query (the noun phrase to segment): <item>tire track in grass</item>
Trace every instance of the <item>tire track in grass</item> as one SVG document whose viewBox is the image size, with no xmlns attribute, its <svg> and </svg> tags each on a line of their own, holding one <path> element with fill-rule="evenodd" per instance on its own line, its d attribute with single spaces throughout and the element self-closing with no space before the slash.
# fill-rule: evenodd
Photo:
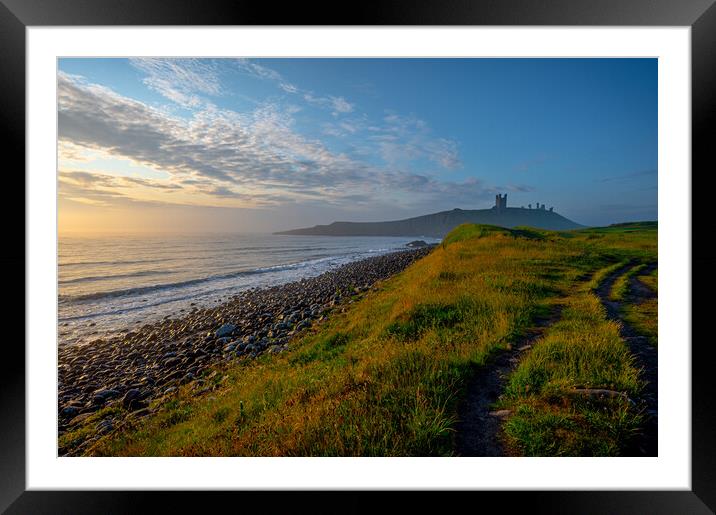
<svg viewBox="0 0 716 515">
<path fill-rule="evenodd" d="M 549 315 L 536 318 L 533 326 L 528 329 L 526 335 L 508 348 L 497 352 L 477 371 L 467 386 L 465 398 L 458 408 L 459 421 L 456 427 L 456 453 L 460 456 L 507 456 L 499 435 L 502 421 L 507 414 L 506 410 L 492 411 L 492 407 L 504 391 L 509 377 L 535 342 L 541 337 L 545 330 L 561 317 L 562 304 L 554 304 Z"/>
<path fill-rule="evenodd" d="M 625 321 L 621 313 L 621 309 L 625 301 L 619 300 L 610 300 L 610 293 L 615 282 L 636 263 L 631 262 L 606 276 L 595 291 L 606 310 L 608 318 L 620 323 L 620 334 L 627 344 L 641 370 L 642 379 L 646 380 L 646 385 L 641 396 L 638 400 L 642 405 L 646 418 L 644 426 L 644 435 L 637 451 L 642 456 L 658 456 L 658 367 L 657 350 L 649 341 L 647 337 L 639 335 L 630 324 Z M 641 289 L 630 289 L 627 295 L 628 302 L 638 302 Z M 656 267 L 656 263 L 652 263 L 643 270 L 640 275 L 650 272 Z"/>
<path fill-rule="evenodd" d="M 639 303 L 649 299 L 657 297 L 657 293 L 643 283 L 640 279 L 641 277 L 650 275 L 657 267 L 657 263 L 650 263 L 643 268 L 639 273 L 634 275 L 629 278 L 628 290 L 627 294 L 630 298 L 631 303 Z"/>
</svg>

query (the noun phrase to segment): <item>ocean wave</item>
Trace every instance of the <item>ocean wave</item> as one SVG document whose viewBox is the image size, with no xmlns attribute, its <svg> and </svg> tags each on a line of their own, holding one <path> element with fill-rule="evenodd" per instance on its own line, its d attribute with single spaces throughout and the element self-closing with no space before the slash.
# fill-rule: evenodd
<svg viewBox="0 0 716 515">
<path fill-rule="evenodd" d="M 58 300 L 63 303 L 70 302 L 76 302 L 115 297 L 152 293 L 164 290 L 176 289 L 183 288 L 213 281 L 231 279 L 246 276 L 284 271 L 310 267 L 318 265 L 334 260 L 344 258 L 347 256 L 329 256 L 295 263 L 278 265 L 234 272 L 225 274 L 221 274 L 200 278 L 176 282 L 151 285 L 82 294 L 70 295 L 59 295 Z"/>
<path fill-rule="evenodd" d="M 209 260 L 206 255 L 175 255 L 156 258 L 125 260 L 78 261 L 60 262 L 59 267 L 93 266 L 102 265 L 126 265 L 156 263 L 165 263 L 175 261 L 186 261 Z M 224 255 L 230 255 L 238 251 L 246 253 L 255 251 L 275 253 L 291 253 L 311 251 L 321 251 L 336 250 L 329 247 L 277 247 L 255 246 L 248 246 L 244 247 L 224 248 L 212 249 L 211 256 Z"/>
<path fill-rule="evenodd" d="M 122 279 L 147 276 L 156 275 L 165 275 L 173 273 L 172 271 L 150 270 L 146 270 L 144 271 L 140 271 L 123 274 L 112 275 L 90 276 L 75 278 L 73 279 L 59 280 L 57 284 L 73 284 L 85 282 L 89 282 L 98 280 L 117 279 Z"/>
<path fill-rule="evenodd" d="M 59 267 L 78 266 L 110 265 L 117 265 L 140 264 L 161 262 L 165 261 L 164 257 L 159 259 L 151 259 L 129 260 L 115 260 L 93 261 L 80 261 L 59 263 Z"/>
</svg>

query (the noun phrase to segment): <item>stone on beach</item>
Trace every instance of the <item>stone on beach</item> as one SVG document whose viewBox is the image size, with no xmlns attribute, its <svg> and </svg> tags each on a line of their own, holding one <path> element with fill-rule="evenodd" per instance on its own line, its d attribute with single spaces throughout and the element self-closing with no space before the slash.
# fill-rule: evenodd
<svg viewBox="0 0 716 515">
<path fill-rule="evenodd" d="M 147 414 L 149 403 L 175 392 L 178 385 L 203 381 L 205 370 L 235 359 L 252 359 L 265 353 L 276 354 L 290 348 L 290 339 L 326 319 L 332 310 L 349 310 L 349 302 L 370 290 L 376 290 L 376 282 L 389 278 L 428 253 L 432 247 L 427 247 L 381 255 L 349 263 L 319 275 L 276 286 L 245 290 L 212 307 L 195 307 L 191 311 L 137 327 L 126 333 L 96 341 L 93 345 L 60 345 L 58 359 L 58 409 L 60 435 L 71 426 L 79 424 L 99 409 L 116 404 L 126 409 L 125 417 L 131 412 Z"/>
<path fill-rule="evenodd" d="M 215 334 L 217 338 L 226 337 L 226 336 L 230 336 L 236 328 L 235 324 L 230 324 L 228 323 L 223 325 L 217 330 Z"/>
<path fill-rule="evenodd" d="M 139 389 L 129 389 L 126 393 L 122 400 L 122 404 L 125 408 L 129 408 L 130 404 L 134 401 L 140 399 L 141 393 Z"/>
</svg>

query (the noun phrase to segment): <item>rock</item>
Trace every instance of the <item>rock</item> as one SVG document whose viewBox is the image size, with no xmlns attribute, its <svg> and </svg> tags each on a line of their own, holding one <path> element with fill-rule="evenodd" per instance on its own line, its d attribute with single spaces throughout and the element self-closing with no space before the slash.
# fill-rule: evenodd
<svg viewBox="0 0 716 515">
<path fill-rule="evenodd" d="M 492 416 L 499 418 L 504 418 L 510 415 L 511 411 L 506 409 L 502 410 L 501 410 L 489 412 L 489 415 Z"/>
<path fill-rule="evenodd" d="M 103 396 L 99 395 L 93 395 L 88 405 L 88 407 L 92 406 L 96 408 L 102 406 L 106 401 L 106 400 Z"/>
<path fill-rule="evenodd" d="M 79 408 L 75 406 L 66 406 L 61 410 L 60 415 L 61 417 L 67 419 L 71 419 L 76 416 L 79 412 Z"/>
<path fill-rule="evenodd" d="M 160 381 L 161 384 L 165 384 L 170 382 L 181 377 L 184 373 L 180 370 L 177 370 L 163 377 Z"/>
<path fill-rule="evenodd" d="M 78 415 L 69 421 L 68 426 L 74 426 L 79 424 L 83 422 L 91 416 L 94 414 L 92 413 L 85 413 Z"/>
<path fill-rule="evenodd" d="M 135 399 L 130 402 L 128 406 L 128 411 L 133 412 L 145 409 L 148 407 L 148 403 L 144 401 L 137 399 Z"/>
<path fill-rule="evenodd" d="M 124 408 L 129 408 L 131 403 L 141 398 L 141 393 L 139 389 L 129 389 L 126 393 L 122 400 L 122 404 Z"/>
<path fill-rule="evenodd" d="M 386 279 L 430 252 L 431 246 L 427 248 L 401 251 L 347 264 L 320 275 L 277 286 L 250 289 L 230 298 L 222 298 L 215 307 L 191 308 L 191 313 L 171 317 L 167 320 L 147 323 L 139 321 L 125 334 L 110 338 L 98 333 L 93 344 L 82 342 L 72 346 L 61 345 L 58 352 L 58 382 L 59 434 L 69 430 L 69 423 L 76 419 L 80 423 L 102 407 L 116 405 L 129 410 L 113 417 L 112 425 L 118 426 L 119 418 L 148 412 L 148 401 L 175 392 L 180 381 L 197 382 L 197 378 L 209 368 L 234 356 L 250 355 L 254 357 L 267 350 L 272 354 L 284 351 L 290 340 L 289 335 L 311 327 L 315 320 L 324 320 L 332 300 L 341 305 L 353 294 L 371 289 L 378 289 L 376 281 Z M 61 451 L 62 455 L 77 455 L 78 442 Z M 207 386 L 201 385 L 193 390 L 202 390 Z M 116 391 L 112 385 L 122 385 Z"/>
<path fill-rule="evenodd" d="M 163 361 L 163 366 L 167 368 L 169 368 L 179 363 L 180 359 L 177 357 L 171 357 Z"/>
<path fill-rule="evenodd" d="M 102 397 L 105 400 L 111 399 L 119 396 L 120 395 L 119 391 L 112 389 L 102 389 L 94 392 L 94 396 L 98 397 Z"/>
<path fill-rule="evenodd" d="M 236 328 L 237 327 L 233 324 L 228 323 L 223 325 L 218 329 L 216 330 L 215 335 L 218 338 L 230 336 Z"/>
</svg>

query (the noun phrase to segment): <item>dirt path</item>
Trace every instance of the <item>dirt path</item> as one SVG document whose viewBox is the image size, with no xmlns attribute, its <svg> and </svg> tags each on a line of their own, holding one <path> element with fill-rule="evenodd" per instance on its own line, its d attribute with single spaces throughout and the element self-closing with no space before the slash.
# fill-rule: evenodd
<svg viewBox="0 0 716 515">
<path fill-rule="evenodd" d="M 506 456 L 505 451 L 500 441 L 499 434 L 503 413 L 491 411 L 491 406 L 504 391 L 508 379 L 521 360 L 524 353 L 529 351 L 536 339 L 540 337 L 547 327 L 560 318 L 561 306 L 557 305 L 549 316 L 538 318 L 535 322 L 535 326 L 529 329 L 527 335 L 509 349 L 497 353 L 477 371 L 468 386 L 465 398 L 458 410 L 459 421 L 456 427 L 456 450 L 458 456 Z"/>
<path fill-rule="evenodd" d="M 642 371 L 642 377 L 647 383 L 641 397 L 636 401 L 641 403 L 647 418 L 644 427 L 644 434 L 640 443 L 633 451 L 633 455 L 642 456 L 658 456 L 658 371 L 657 349 L 650 343 L 648 338 L 640 335 L 622 318 L 620 310 L 624 301 L 613 301 L 609 299 L 609 293 L 615 281 L 624 273 L 636 263 L 632 262 L 618 269 L 604 279 L 596 292 L 605 308 L 610 319 L 620 322 L 621 326 L 620 332 L 636 359 L 637 365 Z M 629 281 L 628 303 L 639 303 L 654 296 L 653 292 L 633 276 Z M 641 270 L 638 275 L 648 274 L 656 268 L 657 264 L 653 263 Z"/>
<path fill-rule="evenodd" d="M 630 302 L 635 303 L 639 303 L 657 296 L 657 294 L 637 278 L 640 276 L 648 275 L 656 269 L 658 263 L 652 263 L 648 265 L 637 274 L 630 277 L 628 287 L 628 294 Z"/>
</svg>

